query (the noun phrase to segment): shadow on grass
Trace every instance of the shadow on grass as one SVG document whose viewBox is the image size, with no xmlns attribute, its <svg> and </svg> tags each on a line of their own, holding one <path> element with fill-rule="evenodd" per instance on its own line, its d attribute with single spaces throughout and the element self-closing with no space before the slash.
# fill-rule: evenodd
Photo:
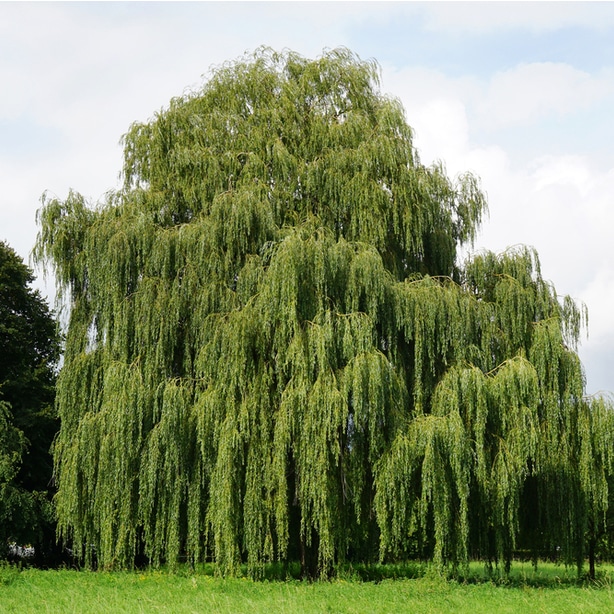
<svg viewBox="0 0 614 614">
<path fill-rule="evenodd" d="M 565 588 L 584 587 L 614 589 L 614 564 L 604 563 L 598 567 L 596 579 L 590 580 L 586 575 L 578 576 L 577 569 L 557 563 L 540 561 L 536 567 L 531 562 L 515 561 L 507 575 L 503 568 L 495 567 L 490 568 L 482 562 L 472 562 L 466 567 L 454 570 L 449 568 L 442 569 L 428 563 L 409 561 L 395 564 L 374 564 L 352 563 L 339 564 L 335 568 L 332 581 L 379 583 L 385 581 L 422 579 L 453 584 L 485 584 L 513 588 L 529 587 L 534 588 Z M 266 564 L 259 575 L 259 580 L 266 582 L 302 581 L 300 562 Z M 191 577 L 206 576 L 219 578 L 219 571 L 214 563 L 203 563 L 193 566 L 182 564 L 173 570 L 166 568 L 159 569 L 155 573 Z M 0 587 L 9 585 L 18 580 L 24 568 L 18 564 L 0 561 Z M 249 578 L 247 566 L 241 566 L 238 577 Z"/>
<path fill-rule="evenodd" d="M 413 561 L 391 564 L 346 563 L 337 565 L 331 579 L 358 583 L 363 582 L 377 583 L 385 581 L 419 579 L 423 578 L 460 584 L 488 584 L 513 588 L 525 587 L 540 588 L 588 587 L 614 589 L 614 564 L 602 564 L 598 569 L 596 578 L 591 580 L 585 575 L 578 576 L 576 567 L 541 560 L 537 566 L 525 561 L 515 561 L 507 575 L 502 567 L 489 567 L 482 562 L 476 561 L 470 563 L 468 567 L 454 570 L 450 568 L 441 569 L 429 563 Z M 260 580 L 272 582 L 301 581 L 301 568 L 298 562 L 291 563 L 271 563 L 264 566 Z M 215 564 L 204 564 L 188 572 L 206 575 L 216 576 Z M 249 577 L 247 566 L 242 566 L 240 576 Z"/>
<path fill-rule="evenodd" d="M 454 572 L 448 571 L 440 572 L 447 580 L 465 584 L 491 584 L 504 587 L 517 588 L 527 587 L 536 588 L 571 588 L 584 587 L 605 588 L 612 589 L 614 585 L 614 567 L 610 564 L 604 564 L 598 569 L 595 579 L 590 579 L 587 574 L 578 575 L 576 566 L 566 566 L 562 564 L 543 561 L 538 562 L 537 566 L 529 562 L 517 561 L 512 564 L 509 574 L 502 568 L 494 567 L 490 568 L 482 562 L 471 562 L 468 568 Z M 438 573 L 429 569 L 428 573 Z"/>
</svg>

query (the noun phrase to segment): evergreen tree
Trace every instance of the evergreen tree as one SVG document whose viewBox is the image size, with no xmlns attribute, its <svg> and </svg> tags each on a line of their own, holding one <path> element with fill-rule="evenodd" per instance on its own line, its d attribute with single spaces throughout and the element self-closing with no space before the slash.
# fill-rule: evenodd
<svg viewBox="0 0 614 614">
<path fill-rule="evenodd" d="M 486 207 L 476 179 L 469 174 L 450 181 L 441 165 L 421 165 L 401 104 L 378 91 L 378 67 L 341 48 L 311 62 L 295 54 L 266 50 L 216 69 L 200 90 L 177 98 L 148 122 L 134 124 L 124 138 L 124 187 L 94 209 L 76 192 L 63 199 L 44 199 L 35 256 L 54 265 L 61 293 L 70 310 L 64 366 L 57 385 L 61 429 L 55 447 L 60 534 L 80 546 L 93 543 L 102 566 L 131 566 L 142 551 L 153 564 L 213 556 L 224 573 L 233 573 L 242 560 L 256 576 L 266 561 L 301 558 L 304 573 L 326 575 L 337 561 L 418 554 L 458 566 L 474 553 L 488 560 L 509 562 L 521 527 L 521 503 L 539 507 L 543 525 L 553 521 L 548 537 L 565 531 L 567 553 L 577 552 L 587 507 L 571 497 L 570 469 L 587 449 L 592 414 L 582 402 L 583 374 L 575 350 L 583 314 L 570 299 L 559 300 L 552 286 L 542 279 L 536 254 L 528 249 L 479 256 L 459 267 L 456 250 L 473 239 Z M 588 471 L 574 472 L 574 487 L 591 501 L 603 502 L 605 484 Z M 531 477 L 539 494 L 532 500 L 526 487 Z"/>
</svg>

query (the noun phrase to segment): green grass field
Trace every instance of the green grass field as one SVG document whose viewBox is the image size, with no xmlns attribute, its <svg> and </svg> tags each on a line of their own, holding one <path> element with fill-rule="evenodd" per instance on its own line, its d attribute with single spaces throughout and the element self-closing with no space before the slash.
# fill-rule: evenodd
<svg viewBox="0 0 614 614">
<path fill-rule="evenodd" d="M 170 612 L 174 613 L 219 612 L 256 614 L 313 613 L 398 613 L 495 613 L 522 612 L 528 614 L 542 612 L 563 613 L 614 612 L 614 567 L 600 567 L 598 580 L 594 584 L 577 580 L 575 570 L 543 563 L 536 573 L 529 563 L 516 563 L 509 578 L 498 582 L 487 580 L 480 565 L 472 565 L 470 575 L 462 581 L 449 581 L 428 572 L 415 577 L 384 578 L 388 575 L 407 576 L 416 571 L 371 569 L 371 573 L 384 579 L 377 581 L 362 581 L 357 572 L 345 572 L 346 579 L 339 578 L 330 582 L 268 581 L 255 582 L 246 578 L 224 579 L 213 577 L 206 569 L 191 573 L 187 569 L 175 574 L 157 571 L 108 573 L 66 570 L 46 571 L 0 566 L 0 612 L 73 613 Z"/>
</svg>

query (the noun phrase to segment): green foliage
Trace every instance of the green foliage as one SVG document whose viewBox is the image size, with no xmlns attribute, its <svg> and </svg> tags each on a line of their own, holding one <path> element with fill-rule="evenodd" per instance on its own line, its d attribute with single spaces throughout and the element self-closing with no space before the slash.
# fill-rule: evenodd
<svg viewBox="0 0 614 614">
<path fill-rule="evenodd" d="M 456 249 L 473 239 L 486 205 L 475 178 L 467 174 L 451 182 L 441 166 L 425 167 L 419 160 L 400 104 L 378 92 L 378 66 L 339 49 L 311 62 L 295 54 L 260 50 L 253 56 L 218 68 L 200 90 L 175 99 L 148 123 L 133 125 L 124 138 L 124 187 L 94 209 L 74 192 L 64 201 L 44 199 L 35 257 L 52 264 L 70 313 L 64 366 L 58 380 L 57 405 L 62 424 L 54 449 L 59 490 L 56 499 L 60 533 L 80 547 L 93 544 L 102 567 L 131 566 L 141 552 L 155 565 L 213 557 L 223 573 L 235 573 L 243 561 L 257 577 L 267 561 L 301 558 L 306 572 L 327 575 L 337 562 L 411 554 L 457 567 L 474 555 L 509 564 L 528 509 L 534 516 L 544 545 L 559 543 L 571 560 L 582 550 L 588 520 L 599 523 L 607 502 L 609 408 L 582 400 L 583 374 L 575 350 L 585 315 L 569 298 L 560 302 L 552 286 L 542 279 L 536 254 L 526 248 L 479 256 L 459 267 Z"/>
<path fill-rule="evenodd" d="M 53 409 L 55 364 L 59 356 L 59 344 L 55 322 L 40 294 L 29 287 L 33 279 L 32 273 L 9 246 L 0 241 L 0 380 L 0 557 L 5 557 L 7 540 L 14 540 L 22 544 L 36 544 L 41 554 L 54 531 L 54 515 L 50 500 L 49 487 L 52 476 L 51 442 L 58 429 L 58 422 Z"/>
<path fill-rule="evenodd" d="M 279 610 L 288 614 L 334 612 L 340 614 L 406 612 L 452 614 L 459 612 L 489 613 L 494 612 L 551 612 L 574 614 L 579 611 L 594 614 L 612 611 L 614 596 L 611 589 L 614 576 L 611 566 L 600 569 L 600 582 L 589 584 L 578 580 L 574 573 L 554 564 L 543 564 L 535 571 L 530 564 L 518 562 L 509 578 L 499 579 L 485 572 L 482 564 L 473 564 L 461 583 L 413 566 L 382 566 L 357 569 L 354 575 L 342 572 L 339 579 L 329 582 L 255 582 L 245 578 L 221 578 L 183 567 L 175 575 L 161 571 L 90 573 L 71 570 L 45 571 L 4 567 L 0 563 L 0 589 L 2 593 L 2 609 L 8 612 L 59 612 L 103 614 L 107 612 L 135 613 L 145 611 L 181 613 L 203 612 L 256 614 Z M 360 581 L 362 574 L 373 575 L 372 581 Z"/>
</svg>

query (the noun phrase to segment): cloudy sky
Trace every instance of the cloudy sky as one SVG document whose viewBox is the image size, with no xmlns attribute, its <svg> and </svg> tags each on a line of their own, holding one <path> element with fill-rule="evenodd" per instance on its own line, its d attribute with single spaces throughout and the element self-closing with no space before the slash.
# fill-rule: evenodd
<svg viewBox="0 0 614 614">
<path fill-rule="evenodd" d="M 28 3 L 0 2 L 0 240 L 6 240 L 27 261 L 36 236 L 35 214 L 43 191 L 64 198 L 71 187 L 95 202 L 117 186 L 121 160 L 120 138 L 133 121 L 144 121 L 166 105 L 171 98 L 199 85 L 211 67 L 265 45 L 278 49 L 288 48 L 314 58 L 326 48 L 347 46 L 364 59 L 375 58 L 382 68 L 382 90 L 402 100 L 423 162 L 443 161 L 450 176 L 469 170 L 480 177 L 491 209 L 475 247 L 500 251 L 519 242 L 533 246 L 539 251 L 544 276 L 555 284 L 557 290 L 587 304 L 589 315 L 589 337 L 584 337 L 579 351 L 586 369 L 588 393 L 614 389 L 614 61 L 614 3 L 501 2 L 479 3 L 344 2 Z M 45 294 L 52 296 L 52 283 L 36 282 Z"/>
</svg>

